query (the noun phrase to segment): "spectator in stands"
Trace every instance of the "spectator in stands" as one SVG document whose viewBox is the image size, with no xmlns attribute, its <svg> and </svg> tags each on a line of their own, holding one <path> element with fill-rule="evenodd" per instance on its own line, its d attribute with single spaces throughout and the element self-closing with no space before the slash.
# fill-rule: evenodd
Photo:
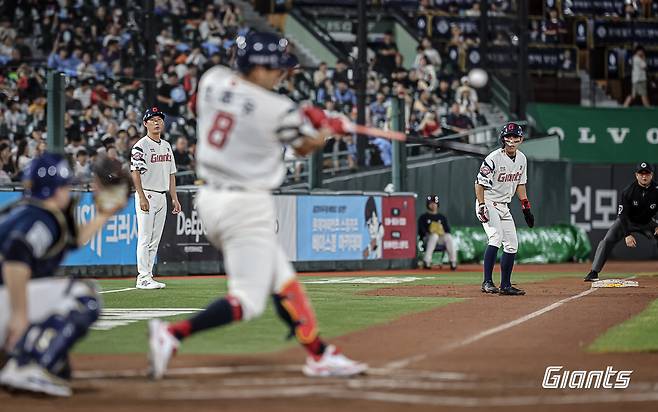
<svg viewBox="0 0 658 412">
<path fill-rule="evenodd" d="M 561 39 L 562 35 L 566 33 L 566 24 L 563 19 L 559 17 L 557 9 L 553 8 L 549 10 L 549 14 L 548 19 L 545 20 L 543 24 L 543 35 L 545 43 L 556 44 L 561 43 Z"/>
<path fill-rule="evenodd" d="M 431 91 L 435 90 L 438 85 L 438 80 L 437 76 L 436 69 L 433 65 L 428 62 L 428 58 L 424 55 L 419 58 L 419 66 L 417 69 L 417 74 L 419 81 L 419 88 L 424 89 Z"/>
<path fill-rule="evenodd" d="M 321 62 L 318 67 L 318 69 L 314 72 L 313 77 L 314 86 L 319 87 L 328 77 L 328 66 L 326 62 Z"/>
<path fill-rule="evenodd" d="M 436 70 L 440 69 L 442 61 L 439 53 L 433 46 L 429 37 L 424 37 L 421 41 L 418 49 L 418 53 L 415 58 L 413 66 L 414 68 L 418 68 L 420 65 L 420 59 L 424 56 L 428 64 L 433 65 Z"/>
<path fill-rule="evenodd" d="M 452 106 L 448 115 L 446 119 L 446 123 L 448 130 L 448 134 L 460 133 L 464 132 L 475 127 L 470 117 L 462 113 L 459 103 L 455 102 Z"/>
<path fill-rule="evenodd" d="M 326 79 L 323 83 L 316 91 L 316 96 L 315 100 L 316 104 L 322 106 L 326 106 L 327 101 L 333 99 L 334 89 L 335 89 L 333 83 L 331 79 Z"/>
<path fill-rule="evenodd" d="M 379 91 L 376 96 L 375 100 L 369 106 L 368 114 L 369 118 L 369 123 L 375 127 L 382 128 L 386 125 L 388 106 L 385 95 Z"/>
<path fill-rule="evenodd" d="M 426 138 L 435 137 L 439 137 L 442 133 L 441 127 L 437 120 L 436 113 L 432 111 L 428 111 L 422 114 L 422 120 L 419 125 L 417 130 L 422 136 Z"/>
<path fill-rule="evenodd" d="M 639 96 L 644 107 L 650 107 L 650 103 L 647 92 L 647 73 L 646 75 L 647 66 L 645 49 L 639 44 L 635 49 L 632 59 L 632 74 L 631 78 L 632 82 L 632 90 L 630 95 L 625 100 L 624 107 L 629 107 L 635 98 Z"/>
<path fill-rule="evenodd" d="M 219 21 L 215 16 L 212 10 L 208 10 L 205 14 L 203 22 L 199 26 L 199 33 L 202 40 L 209 45 L 212 45 L 218 48 L 222 42 L 222 36 L 224 36 L 226 32 L 225 32 L 224 28 Z"/>
<path fill-rule="evenodd" d="M 470 86 L 469 80 L 467 76 L 463 76 L 461 80 L 461 85 L 457 90 L 455 94 L 456 102 L 460 105 L 462 113 L 474 113 L 478 112 L 478 96 L 476 90 Z"/>
<path fill-rule="evenodd" d="M 393 40 L 393 32 L 387 31 L 384 35 L 383 41 L 376 51 L 375 68 L 384 77 L 388 79 L 396 67 L 396 57 L 399 54 L 397 45 Z"/>
<path fill-rule="evenodd" d="M 454 102 L 454 91 L 450 88 L 450 84 L 446 78 L 442 78 L 439 82 L 439 87 L 437 93 L 437 95 L 440 100 L 439 104 L 444 110 L 447 114 L 448 109 Z"/>
<path fill-rule="evenodd" d="M 349 87 L 348 83 L 343 80 L 338 82 L 333 95 L 333 101 L 337 104 L 338 110 L 344 113 L 348 113 L 352 111 L 352 108 L 356 106 L 357 101 L 356 99 L 356 95 L 353 90 Z"/>
<path fill-rule="evenodd" d="M 427 90 L 422 90 L 419 94 L 418 99 L 415 100 L 413 106 L 413 111 L 421 114 L 421 119 L 425 112 L 434 111 L 435 105 L 434 96 Z"/>
<path fill-rule="evenodd" d="M 336 85 L 339 81 L 343 81 L 349 84 L 348 66 L 346 61 L 342 59 L 338 59 L 336 63 L 334 72 L 332 76 L 332 80 Z"/>
<path fill-rule="evenodd" d="M 81 104 L 82 108 L 86 109 L 91 106 L 92 86 L 94 82 L 92 79 L 87 79 L 82 81 L 79 87 L 75 89 L 74 94 L 73 92 L 72 98 L 78 100 Z"/>
<path fill-rule="evenodd" d="M 176 96 L 175 91 L 180 87 L 178 77 L 175 72 L 167 74 L 167 79 L 158 89 L 157 99 L 160 110 L 166 114 L 166 129 L 179 115 L 180 102 L 178 96 Z"/>
<path fill-rule="evenodd" d="M 0 143 L 0 161 L 2 173 L 8 177 L 10 181 L 15 179 L 17 173 L 15 165 L 11 155 L 11 146 L 7 141 Z M 10 183 L 4 181 L 3 178 L 3 183 Z"/>
<path fill-rule="evenodd" d="M 82 141 L 82 137 L 78 134 L 78 135 L 71 137 L 69 137 L 69 142 L 70 142 L 65 148 L 65 153 L 70 155 L 75 158 L 78 152 L 86 149 Z"/>
<path fill-rule="evenodd" d="M 25 167 L 29 164 L 32 159 L 29 152 L 28 141 L 23 137 L 19 142 L 17 146 L 16 159 L 15 163 L 16 163 L 18 171 L 22 172 Z"/>
<path fill-rule="evenodd" d="M 173 152 L 175 161 L 178 171 L 194 170 L 193 160 L 189 153 L 188 146 L 188 139 L 184 136 L 180 136 L 176 139 L 175 148 Z"/>
<path fill-rule="evenodd" d="M 481 14 L 480 3 L 479 1 L 474 1 L 470 9 L 468 9 L 463 13 L 468 17 L 480 17 Z"/>
<path fill-rule="evenodd" d="M 623 16 L 622 16 L 625 20 L 630 21 L 635 20 L 638 16 L 638 7 L 635 1 L 630 0 L 626 0 L 624 3 Z"/>
</svg>

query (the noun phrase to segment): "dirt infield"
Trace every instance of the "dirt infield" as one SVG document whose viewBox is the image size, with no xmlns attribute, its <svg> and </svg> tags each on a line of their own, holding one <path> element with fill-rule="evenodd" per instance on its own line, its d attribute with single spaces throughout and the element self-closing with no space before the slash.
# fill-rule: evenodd
<svg viewBox="0 0 658 412">
<path fill-rule="evenodd" d="M 485 410 L 580 411 L 657 410 L 658 406 L 658 353 L 596 354 L 586 352 L 584 348 L 607 329 L 637 314 L 658 296 L 658 277 L 642 277 L 639 288 L 591 290 L 578 276 L 522 285 L 529 294 L 521 298 L 483 295 L 473 286 L 387 286 L 367 293 L 382 296 L 438 296 L 461 297 L 463 301 L 402 318 L 338 338 L 335 342 L 353 357 L 369 362 L 372 367 L 369 375 L 352 379 L 307 379 L 299 371 L 304 354 L 299 348 L 269 355 L 247 356 L 181 356 L 173 359 L 171 373 L 166 380 L 154 383 L 144 377 L 145 360 L 142 355 L 110 356 L 75 356 L 73 360 L 77 373 L 74 381 L 75 397 L 66 400 L 34 399 L 0 392 L 0 409 L 10 411 L 115 411 L 119 410 L 160 411 L 327 411 L 390 411 Z M 634 370 L 629 388 L 613 390 L 595 389 L 542 389 L 541 384 L 546 366 L 564 365 L 566 370 L 605 370 L 608 365 L 617 370 Z M 610 263 L 605 269 L 610 273 L 658 273 L 657 262 L 631 263 Z M 587 265 L 519 266 L 518 270 L 587 273 Z"/>
</svg>

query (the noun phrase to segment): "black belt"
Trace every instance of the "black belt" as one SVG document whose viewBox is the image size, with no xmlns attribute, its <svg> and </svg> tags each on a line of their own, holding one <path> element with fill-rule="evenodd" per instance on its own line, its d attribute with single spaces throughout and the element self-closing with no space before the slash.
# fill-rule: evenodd
<svg viewBox="0 0 658 412">
<path fill-rule="evenodd" d="M 145 191 L 153 192 L 162 194 L 166 194 L 168 192 L 166 191 L 160 191 L 148 189 L 142 189 Z"/>
</svg>

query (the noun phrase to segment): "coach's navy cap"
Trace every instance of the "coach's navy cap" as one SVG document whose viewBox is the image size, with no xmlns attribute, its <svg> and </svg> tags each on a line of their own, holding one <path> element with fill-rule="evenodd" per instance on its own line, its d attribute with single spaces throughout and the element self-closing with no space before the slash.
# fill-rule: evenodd
<svg viewBox="0 0 658 412">
<path fill-rule="evenodd" d="M 638 164 L 636 168 L 636 173 L 652 173 L 654 172 L 653 168 L 650 163 L 644 162 L 642 162 Z"/>
<path fill-rule="evenodd" d="M 149 119 L 153 117 L 158 116 L 162 118 L 162 120 L 165 120 L 165 114 L 162 112 L 156 107 L 151 107 L 145 111 L 143 118 L 143 122 L 145 122 L 149 120 Z"/>
</svg>

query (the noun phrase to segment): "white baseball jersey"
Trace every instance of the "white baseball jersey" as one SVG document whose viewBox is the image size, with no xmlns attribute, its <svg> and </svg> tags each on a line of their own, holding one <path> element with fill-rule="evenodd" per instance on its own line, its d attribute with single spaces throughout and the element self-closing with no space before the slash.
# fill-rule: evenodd
<svg viewBox="0 0 658 412">
<path fill-rule="evenodd" d="M 517 150 L 515 159 L 511 159 L 505 152 L 504 149 L 497 149 L 488 155 L 483 162 L 477 175 L 476 182 L 485 188 L 484 195 L 485 201 L 501 203 L 509 203 L 514 195 L 519 184 L 526 184 L 527 180 L 527 160 L 525 156 L 521 151 Z"/>
<path fill-rule="evenodd" d="M 170 175 L 177 171 L 173 154 L 170 144 L 166 141 L 162 139 L 157 142 L 147 136 L 143 136 L 133 147 L 131 151 L 131 171 L 140 171 L 142 187 L 149 190 L 156 191 L 169 191 L 170 183 Z"/>
<path fill-rule="evenodd" d="M 197 99 L 197 128 L 198 132 L 197 155 L 197 175 L 213 186 L 236 185 L 255 190 L 271 190 L 280 186 L 285 176 L 283 159 L 282 144 L 296 144 L 301 141 L 303 135 L 311 136 L 316 133 L 305 118 L 296 104 L 287 97 L 264 89 L 243 79 L 227 68 L 216 66 L 206 72 L 200 80 Z"/>
</svg>

